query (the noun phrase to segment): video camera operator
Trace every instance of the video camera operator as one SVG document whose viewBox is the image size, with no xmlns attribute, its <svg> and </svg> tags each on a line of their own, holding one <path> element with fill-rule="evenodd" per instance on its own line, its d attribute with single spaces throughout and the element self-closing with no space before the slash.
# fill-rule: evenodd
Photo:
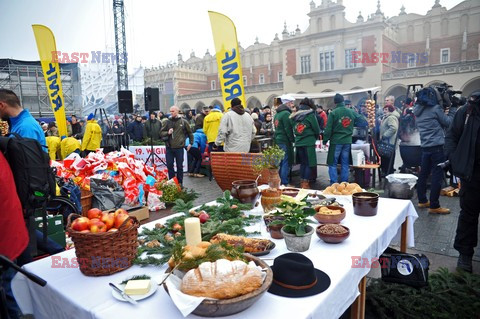
<svg viewBox="0 0 480 319">
<path fill-rule="evenodd" d="M 429 213 L 436 214 L 446 214 L 450 213 L 450 209 L 441 207 L 439 201 L 440 192 L 444 175 L 443 169 L 437 165 L 445 161 L 444 149 L 445 137 L 445 131 L 449 126 L 456 112 L 457 108 L 451 106 L 450 93 L 448 89 L 443 90 L 433 87 L 425 87 L 417 93 L 417 102 L 414 108 L 413 112 L 416 118 L 416 124 L 420 135 L 422 156 L 421 161 L 421 169 L 417 185 L 418 201 L 419 208 L 429 208 Z M 430 200 L 427 200 L 426 192 L 427 188 L 427 180 L 430 173 L 432 174 L 431 181 L 430 196 Z"/>
<path fill-rule="evenodd" d="M 449 159 L 453 173 L 461 179 L 460 198 L 460 205 L 461 209 L 458 221 L 455 240 L 454 247 L 460 254 L 456 267 L 472 273 L 472 257 L 474 253 L 474 249 L 477 245 L 478 235 L 478 221 L 480 209 L 480 136 L 479 132 L 480 128 L 480 93 L 473 93 L 468 100 L 468 104 L 459 108 L 447 133 L 445 139 L 445 153 Z"/>
</svg>

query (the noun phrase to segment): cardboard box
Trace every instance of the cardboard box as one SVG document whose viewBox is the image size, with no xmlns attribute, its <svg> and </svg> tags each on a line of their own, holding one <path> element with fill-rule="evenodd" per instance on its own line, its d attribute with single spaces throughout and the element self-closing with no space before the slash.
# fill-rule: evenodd
<svg viewBox="0 0 480 319">
<path fill-rule="evenodd" d="M 141 206 L 143 207 L 139 207 L 133 208 L 128 210 L 128 214 L 132 216 L 134 216 L 139 220 L 137 221 L 141 221 L 149 218 L 149 210 L 147 206 Z"/>
<path fill-rule="evenodd" d="M 61 215 L 50 216 L 52 215 L 48 216 L 47 217 L 47 231 L 48 237 L 49 235 L 64 231 L 63 216 Z M 37 229 L 43 232 L 43 218 L 41 217 L 36 217 L 35 220 L 36 229 Z"/>
</svg>

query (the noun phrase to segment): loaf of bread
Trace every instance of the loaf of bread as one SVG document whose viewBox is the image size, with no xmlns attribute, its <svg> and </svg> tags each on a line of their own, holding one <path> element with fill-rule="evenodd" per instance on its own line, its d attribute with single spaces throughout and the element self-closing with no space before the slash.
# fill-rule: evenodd
<svg viewBox="0 0 480 319">
<path fill-rule="evenodd" d="M 231 261 L 224 259 L 220 259 L 214 262 L 204 262 L 198 268 L 189 270 L 182 279 L 181 291 L 186 294 L 195 296 L 222 299 L 232 298 L 249 293 L 261 287 L 263 282 L 261 270 L 254 266 L 238 260 Z"/>
</svg>

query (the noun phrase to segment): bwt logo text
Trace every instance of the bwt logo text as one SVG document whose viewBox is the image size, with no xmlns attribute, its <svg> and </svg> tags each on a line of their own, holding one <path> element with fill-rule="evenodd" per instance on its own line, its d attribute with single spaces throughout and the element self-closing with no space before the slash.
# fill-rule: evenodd
<svg viewBox="0 0 480 319">
<path fill-rule="evenodd" d="M 428 62 L 428 55 L 426 52 L 416 53 L 396 51 L 386 52 L 378 52 L 368 53 L 360 51 L 352 51 L 351 54 L 352 59 L 352 63 L 389 63 L 407 63 L 412 62 L 424 64 Z"/>
<path fill-rule="evenodd" d="M 117 56 L 115 53 L 111 53 L 99 51 L 83 52 L 74 52 L 70 53 L 58 51 L 52 51 L 52 63 L 107 63 L 115 64 L 117 61 Z M 127 62 L 128 53 L 125 53 L 125 55 L 118 55 L 118 63 L 123 63 Z"/>
</svg>

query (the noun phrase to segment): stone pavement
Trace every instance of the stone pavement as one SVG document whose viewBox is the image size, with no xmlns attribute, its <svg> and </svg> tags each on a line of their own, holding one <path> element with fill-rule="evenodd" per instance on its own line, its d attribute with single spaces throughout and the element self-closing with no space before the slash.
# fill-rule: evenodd
<svg viewBox="0 0 480 319">
<path fill-rule="evenodd" d="M 419 216 L 414 225 L 415 233 L 415 249 L 409 249 L 409 252 L 422 253 L 428 256 L 431 262 L 431 270 L 441 267 L 446 267 L 451 271 L 455 270 L 458 253 L 453 247 L 458 216 L 460 210 L 458 197 L 449 197 L 441 196 L 440 201 L 441 205 L 450 209 L 452 213 L 445 215 L 439 215 L 429 214 L 427 209 L 418 208 L 418 202 L 415 194 L 412 200 Z M 184 176 L 184 186 L 194 189 L 200 194 L 199 198 L 195 201 L 195 205 L 199 205 L 206 202 L 212 201 L 221 196 L 221 191 L 214 179 L 209 182 L 208 177 L 198 178 Z M 327 167 L 318 166 L 318 179 L 313 188 L 323 190 L 329 184 L 328 171 Z M 474 271 L 480 274 L 480 249 L 477 248 L 474 257 Z M 299 186 L 299 180 L 298 176 L 293 176 L 292 180 L 292 184 Z M 353 175 L 349 178 L 353 181 Z M 376 276 L 373 270 L 372 276 Z M 378 182 L 377 189 L 379 189 Z"/>
</svg>

